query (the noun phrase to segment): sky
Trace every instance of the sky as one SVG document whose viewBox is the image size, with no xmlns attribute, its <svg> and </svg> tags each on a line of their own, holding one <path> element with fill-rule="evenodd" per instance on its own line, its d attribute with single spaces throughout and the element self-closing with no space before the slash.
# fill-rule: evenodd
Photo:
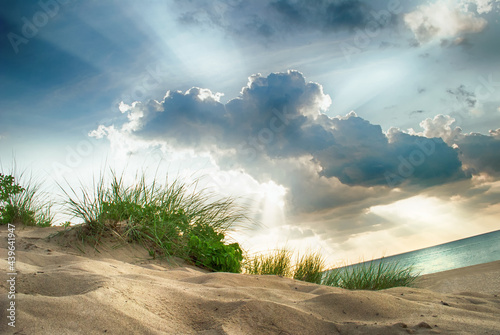
<svg viewBox="0 0 500 335">
<path fill-rule="evenodd" d="M 420 1 L 378 0 L 232 0 L 100 1 L 54 0 L 28 1 L 1 0 L 0 19 L 0 159 L 3 170 L 14 164 L 30 170 L 57 193 L 57 185 L 85 183 L 109 167 L 132 174 L 138 168 L 180 178 L 201 178 L 200 185 L 222 196 L 235 196 L 251 206 L 256 224 L 232 234 L 251 253 L 287 245 L 298 250 L 320 250 L 331 264 L 392 255 L 500 229 L 500 16 L 500 0 L 442 0 Z"/>
</svg>

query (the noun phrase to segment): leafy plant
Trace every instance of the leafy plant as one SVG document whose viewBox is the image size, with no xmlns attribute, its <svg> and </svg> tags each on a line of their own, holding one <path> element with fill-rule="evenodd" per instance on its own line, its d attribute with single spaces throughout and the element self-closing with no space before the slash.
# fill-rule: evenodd
<svg viewBox="0 0 500 335">
<path fill-rule="evenodd" d="M 196 183 L 188 185 L 177 180 L 165 185 L 158 184 L 155 180 L 148 184 L 144 174 L 140 175 L 132 185 L 125 185 L 122 177 L 111 171 L 111 179 L 108 186 L 102 174 L 91 191 L 82 187 L 81 193 L 70 187 L 70 192 L 63 190 L 68 198 L 67 203 L 70 213 L 84 220 L 81 236 L 91 236 L 97 240 L 107 234 L 117 234 L 130 242 L 135 241 L 143 245 L 152 257 L 174 255 L 193 262 L 198 265 L 216 271 L 240 272 L 243 258 L 241 248 L 237 243 L 227 244 L 224 241 L 229 229 L 247 220 L 246 209 L 237 205 L 234 199 L 217 199 L 212 195 L 196 189 Z"/>
<path fill-rule="evenodd" d="M 10 197 L 23 191 L 25 190 L 19 185 L 15 183 L 15 179 L 13 176 L 0 173 L 0 202 L 7 202 Z"/>
<path fill-rule="evenodd" d="M 15 223 L 21 223 L 28 225 L 49 226 L 52 224 L 54 217 L 51 212 L 52 202 L 45 200 L 41 200 L 43 196 L 41 193 L 41 184 L 36 183 L 31 176 L 26 181 L 27 187 L 22 187 L 15 183 L 15 178 L 11 175 L 6 175 L 0 174 L 0 224 Z M 21 172 L 20 179 L 25 175 Z M 1 202 L 5 203 L 2 206 Z"/>
<path fill-rule="evenodd" d="M 191 260 L 195 261 L 195 264 L 200 265 L 214 271 L 228 272 L 241 273 L 241 264 L 243 260 L 243 253 L 238 243 L 234 243 L 227 245 L 222 242 L 223 236 L 218 239 L 201 238 L 193 234 L 192 233 L 188 245 L 190 251 L 189 255 Z"/>
</svg>

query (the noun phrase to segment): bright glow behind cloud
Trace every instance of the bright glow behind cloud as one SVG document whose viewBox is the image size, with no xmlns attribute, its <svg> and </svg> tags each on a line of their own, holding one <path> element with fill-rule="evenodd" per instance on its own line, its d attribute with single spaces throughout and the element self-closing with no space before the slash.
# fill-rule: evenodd
<svg viewBox="0 0 500 335">
<path fill-rule="evenodd" d="M 212 170 L 225 178 L 212 178 L 222 193 L 230 195 L 235 192 L 254 200 L 261 221 L 267 230 L 258 231 L 247 238 L 255 246 L 268 246 L 270 241 L 305 247 L 306 242 L 320 245 L 322 240 L 333 255 L 339 250 L 353 250 L 359 254 L 363 246 L 360 242 L 370 237 L 372 247 L 382 248 L 390 236 L 396 236 L 399 240 L 417 236 L 424 230 L 440 236 L 459 236 L 453 233 L 444 234 L 454 223 L 460 226 L 463 222 L 453 206 L 449 207 L 431 192 L 423 197 L 415 194 L 440 186 L 445 190 L 462 181 L 464 189 L 470 188 L 469 177 L 483 173 L 493 176 L 500 174 L 500 162 L 495 157 L 500 141 L 493 136 L 463 135 L 453 127 L 453 118 L 441 115 L 423 121 L 423 133 L 407 133 L 394 128 L 387 132 L 352 112 L 345 116 L 332 118 L 326 115 L 324 109 L 331 101 L 318 83 L 307 82 L 298 70 L 266 75 L 252 75 L 238 97 L 223 104 L 218 95 L 209 90 L 194 87 L 185 92 L 169 91 L 162 101 L 144 101 L 120 106 L 126 115 L 121 125 L 101 126 L 91 134 L 96 137 L 106 137 L 122 151 L 129 145 L 128 153 L 147 150 L 151 147 L 159 147 L 171 152 L 169 159 L 184 151 L 209 158 Z M 386 247 L 388 252 L 401 252 L 398 246 Z M 480 196 L 487 202 L 492 199 L 480 189 Z"/>
<path fill-rule="evenodd" d="M 459 43 L 461 42 L 460 37 L 467 33 L 476 33 L 481 31 L 486 27 L 487 22 L 484 18 L 478 17 L 473 13 L 461 11 L 457 8 L 455 1 L 446 0 L 442 0 L 426 5 L 421 5 L 414 11 L 404 15 L 404 19 L 405 23 L 413 32 L 417 40 L 422 44 L 435 40 L 439 41 L 445 39 L 452 39 Z"/>
</svg>

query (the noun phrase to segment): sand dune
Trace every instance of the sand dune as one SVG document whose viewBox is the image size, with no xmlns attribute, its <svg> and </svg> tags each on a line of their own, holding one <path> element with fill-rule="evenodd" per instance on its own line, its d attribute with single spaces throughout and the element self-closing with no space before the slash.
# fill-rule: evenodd
<svg viewBox="0 0 500 335">
<path fill-rule="evenodd" d="M 417 288 L 396 288 L 379 292 L 353 291 L 316 285 L 274 276 L 257 276 L 221 273 L 209 273 L 178 261 L 178 265 L 164 261 L 150 260 L 146 251 L 139 247 L 106 242 L 99 246 L 99 252 L 87 245 L 76 244 L 73 234 L 55 234 L 63 228 L 16 228 L 16 328 L 8 326 L 8 298 L 6 225 L 0 229 L 2 255 L 0 263 L 3 277 L 0 286 L 1 317 L 0 332 L 5 334 L 240 334 L 500 334 L 500 262 L 427 275 L 417 282 Z"/>
</svg>

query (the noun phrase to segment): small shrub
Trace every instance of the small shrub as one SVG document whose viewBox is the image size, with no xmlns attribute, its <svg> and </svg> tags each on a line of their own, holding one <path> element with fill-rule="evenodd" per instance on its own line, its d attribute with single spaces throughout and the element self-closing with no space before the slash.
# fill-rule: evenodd
<svg viewBox="0 0 500 335">
<path fill-rule="evenodd" d="M 10 204 L 9 201 L 11 197 L 24 191 L 24 189 L 19 185 L 15 183 L 15 179 L 13 176 L 0 173 L 0 224 L 6 224 L 10 222 L 15 210 Z"/>
<path fill-rule="evenodd" d="M 0 174 L 0 224 L 15 223 L 20 223 L 33 226 L 34 225 L 46 227 L 52 224 L 54 217 L 51 213 L 52 202 L 40 199 L 45 196 L 41 194 L 41 184 L 35 183 L 31 177 L 26 182 L 27 186 L 25 188 L 15 183 L 13 176 Z M 24 173 L 21 173 L 21 178 L 23 177 Z"/>
<path fill-rule="evenodd" d="M 243 253 L 238 243 L 235 243 L 227 245 L 222 242 L 222 240 L 201 238 L 195 235 L 191 235 L 188 246 L 190 251 L 189 253 L 190 259 L 194 261 L 196 264 L 214 271 L 229 272 L 237 273 L 241 272 L 241 264 L 243 260 Z"/>
<path fill-rule="evenodd" d="M 15 183 L 15 179 L 13 176 L 0 173 L 0 202 L 7 202 L 9 198 L 13 195 L 15 195 L 25 190 L 19 185 Z"/>
<path fill-rule="evenodd" d="M 63 190 L 68 197 L 67 203 L 71 214 L 84 220 L 83 238 L 90 235 L 98 241 L 100 237 L 108 233 L 116 233 L 130 241 L 137 241 L 144 246 L 152 257 L 168 255 L 174 255 L 193 262 L 197 265 L 216 271 L 240 272 L 243 258 L 241 248 L 237 243 L 225 244 L 224 239 L 227 231 L 240 222 L 247 220 L 245 208 L 238 207 L 231 198 L 221 200 L 215 199 L 203 192 L 188 191 L 189 186 L 176 180 L 165 187 L 154 181 L 148 185 L 144 175 L 140 176 L 133 185 L 127 186 L 123 183 L 123 178 L 117 176 L 112 170 L 112 180 L 107 188 L 103 176 L 94 185 L 94 190 L 89 191 L 82 187 L 80 198 L 74 189 L 70 187 L 72 195 Z"/>
</svg>

